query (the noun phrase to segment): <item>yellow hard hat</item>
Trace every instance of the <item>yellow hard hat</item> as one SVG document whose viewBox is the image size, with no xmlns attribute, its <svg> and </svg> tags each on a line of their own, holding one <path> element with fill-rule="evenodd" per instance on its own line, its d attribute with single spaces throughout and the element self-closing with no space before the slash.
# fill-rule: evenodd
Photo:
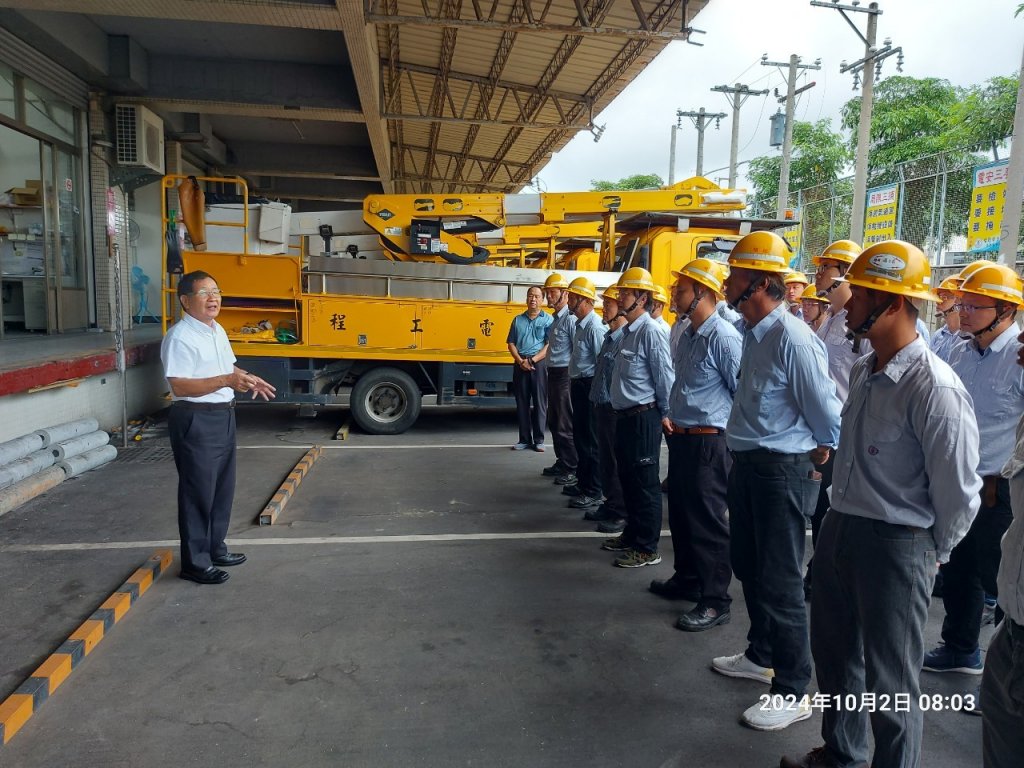
<svg viewBox="0 0 1024 768">
<path fill-rule="evenodd" d="M 772 232 L 761 231 L 748 234 L 739 240 L 729 254 L 728 263 L 731 268 L 742 268 L 773 273 L 786 274 L 790 272 L 789 262 L 793 254 L 782 237 Z"/>
<path fill-rule="evenodd" d="M 820 256 L 816 256 L 812 258 L 812 263 L 818 265 L 825 259 L 841 262 L 848 265 L 853 263 L 853 262 L 863 249 L 854 241 L 850 240 L 840 240 L 832 243 L 826 247 Z"/>
<path fill-rule="evenodd" d="M 852 285 L 913 298 L 935 301 L 930 285 L 931 270 L 927 258 L 919 248 L 905 241 L 891 240 L 877 243 L 864 250 L 855 260 L 843 280 Z"/>
<path fill-rule="evenodd" d="M 671 301 L 669 295 L 665 288 L 659 284 L 656 284 L 653 293 L 654 300 L 663 304 L 667 304 Z"/>
<path fill-rule="evenodd" d="M 619 300 L 619 293 L 617 285 L 612 285 L 605 289 L 600 298 L 604 301 L 610 300 L 618 302 Z"/>
<path fill-rule="evenodd" d="M 785 284 L 801 283 L 807 286 L 809 282 L 805 274 L 797 271 L 791 271 L 784 279 Z"/>
<path fill-rule="evenodd" d="M 973 262 L 964 267 L 960 272 L 958 276 L 962 279 L 965 279 L 977 269 L 983 267 L 996 263 L 989 260 L 982 259 Z"/>
<path fill-rule="evenodd" d="M 959 290 L 961 294 L 966 293 L 988 297 L 1020 307 L 1024 306 L 1024 283 L 1019 275 L 1007 266 L 1002 264 L 990 264 L 976 269 L 964 280 Z"/>
<path fill-rule="evenodd" d="M 591 300 L 595 300 L 597 294 L 595 285 L 591 280 L 585 277 L 577 277 L 569 284 L 568 289 L 569 292 L 586 298 Z"/>
<path fill-rule="evenodd" d="M 721 295 L 723 283 L 727 275 L 727 268 L 720 262 L 716 262 L 706 258 L 697 258 L 687 263 L 679 270 L 672 273 L 675 277 L 686 277 L 710 289 L 717 295 Z"/>
<path fill-rule="evenodd" d="M 939 291 L 946 291 L 952 293 L 958 292 L 963 281 L 963 279 L 957 275 L 946 276 L 935 290 L 937 299 Z"/>
<path fill-rule="evenodd" d="M 629 289 L 654 292 L 657 287 L 649 271 L 641 267 L 631 267 L 623 272 L 618 281 L 617 285 L 620 290 L 625 289 Z"/>
<path fill-rule="evenodd" d="M 808 285 L 804 290 L 801 296 L 801 301 L 806 300 L 811 300 L 820 302 L 825 304 L 830 303 L 828 298 L 823 295 L 819 295 L 815 286 L 813 285 Z"/>
<path fill-rule="evenodd" d="M 562 275 L 557 273 L 553 273 L 545 280 L 544 287 L 545 289 L 554 288 L 559 288 L 564 289 L 569 287 L 568 283 Z"/>
</svg>

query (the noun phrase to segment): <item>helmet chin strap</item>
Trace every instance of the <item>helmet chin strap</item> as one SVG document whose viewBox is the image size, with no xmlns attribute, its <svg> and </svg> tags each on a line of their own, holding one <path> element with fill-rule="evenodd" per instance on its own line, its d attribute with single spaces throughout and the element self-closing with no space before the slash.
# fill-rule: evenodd
<svg viewBox="0 0 1024 768">
<path fill-rule="evenodd" d="M 699 294 L 695 287 L 694 293 L 694 297 L 689 307 L 682 315 L 683 318 L 689 319 L 692 313 L 696 308 L 701 300 L 706 294 L 706 292 L 700 292 Z"/>
<path fill-rule="evenodd" d="M 1007 316 L 1005 311 L 1001 313 L 997 312 L 996 318 L 985 328 L 975 333 L 959 336 L 963 340 L 968 340 L 977 339 L 980 337 L 993 331 Z"/>
<path fill-rule="evenodd" d="M 937 309 L 935 316 L 935 320 L 944 320 L 950 314 L 956 311 L 954 304 L 950 309 L 945 310 Z"/>
<path fill-rule="evenodd" d="M 742 303 L 750 299 L 760 286 L 761 280 L 754 281 L 752 280 L 747 287 L 737 299 L 735 303 L 730 305 L 732 309 L 738 311 Z"/>
<path fill-rule="evenodd" d="M 871 329 L 880 317 L 889 309 L 896 299 L 896 295 L 891 295 L 876 307 L 858 327 L 850 330 L 845 336 L 853 341 L 854 352 L 859 354 L 860 348 L 860 341 Z"/>
<path fill-rule="evenodd" d="M 636 309 L 640 303 L 641 295 L 642 294 L 638 293 L 632 305 L 627 309 L 622 309 L 620 304 L 620 311 L 616 317 L 626 317 Z"/>
</svg>

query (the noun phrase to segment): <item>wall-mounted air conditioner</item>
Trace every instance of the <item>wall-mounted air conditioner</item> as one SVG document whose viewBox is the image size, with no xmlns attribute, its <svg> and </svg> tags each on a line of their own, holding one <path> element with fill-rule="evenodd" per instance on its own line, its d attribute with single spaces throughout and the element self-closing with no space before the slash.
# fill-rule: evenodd
<svg viewBox="0 0 1024 768">
<path fill-rule="evenodd" d="M 117 104 L 115 108 L 116 148 L 118 165 L 125 166 L 145 167 L 162 175 L 165 171 L 164 130 L 163 120 L 157 115 L 143 106 L 136 104 Z"/>
</svg>

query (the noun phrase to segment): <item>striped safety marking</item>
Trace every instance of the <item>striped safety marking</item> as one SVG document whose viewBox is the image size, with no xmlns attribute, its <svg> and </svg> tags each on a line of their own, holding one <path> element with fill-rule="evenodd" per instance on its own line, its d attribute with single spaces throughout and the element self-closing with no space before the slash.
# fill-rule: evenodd
<svg viewBox="0 0 1024 768">
<path fill-rule="evenodd" d="M 322 445 L 314 445 L 295 466 L 278 490 L 264 508 L 257 519 L 260 526 L 273 524 L 296 491 L 300 483 L 323 453 Z"/>
<path fill-rule="evenodd" d="M 0 744 L 7 744 L 19 730 L 103 638 L 108 631 L 117 623 L 170 565 L 173 559 L 171 550 L 158 550 L 138 569 L 60 646 L 39 667 L 16 691 L 0 704 Z"/>
</svg>

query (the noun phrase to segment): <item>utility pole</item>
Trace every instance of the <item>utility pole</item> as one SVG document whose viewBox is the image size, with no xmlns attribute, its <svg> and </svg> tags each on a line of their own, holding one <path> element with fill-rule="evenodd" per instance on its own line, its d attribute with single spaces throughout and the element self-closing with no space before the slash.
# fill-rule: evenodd
<svg viewBox="0 0 1024 768">
<path fill-rule="evenodd" d="M 677 111 L 678 118 L 686 117 L 690 118 L 694 125 L 698 133 L 698 137 L 696 163 L 696 176 L 703 176 L 704 136 L 705 129 L 712 119 L 715 121 L 715 126 L 716 130 L 719 128 L 721 119 L 728 116 L 724 113 L 708 113 L 703 106 L 697 111 Z"/>
<path fill-rule="evenodd" d="M 1013 269 L 1017 269 L 1015 265 L 1020 231 L 1022 204 L 1024 197 L 1024 55 L 1022 55 L 1021 76 L 1017 97 L 1013 131 L 1013 142 L 1008 166 L 1006 192 L 1003 214 L 999 261 Z"/>
<path fill-rule="evenodd" d="M 893 48 L 887 37 L 881 50 L 876 48 L 877 18 L 882 13 L 877 2 L 872 2 L 867 8 L 861 7 L 856 0 L 850 5 L 819 0 L 811 0 L 811 6 L 837 9 L 865 44 L 865 54 L 863 58 L 849 65 L 844 60 L 840 68 L 840 73 L 855 72 L 854 91 L 861 80 L 862 87 L 861 108 L 858 134 L 850 238 L 859 243 L 863 242 L 863 234 L 871 118 L 873 103 L 873 84 L 880 75 L 882 60 L 898 53 L 897 71 L 902 71 L 903 56 L 901 47 Z M 867 34 L 863 35 L 847 14 L 849 12 L 868 13 Z"/>
<path fill-rule="evenodd" d="M 726 93 L 732 107 L 732 130 L 729 169 L 729 189 L 735 188 L 736 180 L 737 157 L 739 134 L 739 116 L 740 108 L 749 96 L 756 95 L 763 95 L 768 93 L 768 89 L 756 91 L 750 89 L 745 85 L 737 83 L 732 87 L 724 85 L 712 87 L 712 91 Z"/>
<path fill-rule="evenodd" d="M 677 133 L 681 126 L 681 114 L 677 109 L 677 122 L 671 127 L 670 156 L 668 178 L 668 186 L 674 185 L 674 179 L 676 160 L 676 147 Z"/>
<path fill-rule="evenodd" d="M 777 203 L 777 218 L 783 218 L 788 207 L 788 200 L 793 127 L 796 95 L 814 87 L 816 83 L 812 82 L 796 90 L 796 81 L 799 70 L 815 69 L 820 70 L 821 59 L 816 59 L 814 64 L 800 64 L 801 57 L 795 54 L 790 55 L 788 64 L 768 61 L 768 54 L 763 54 L 761 61 L 762 66 L 772 66 L 780 68 L 788 66 L 787 93 L 785 97 L 779 97 L 777 89 L 775 94 L 780 103 L 785 102 L 784 138 L 780 168 L 780 176 Z"/>
</svg>

